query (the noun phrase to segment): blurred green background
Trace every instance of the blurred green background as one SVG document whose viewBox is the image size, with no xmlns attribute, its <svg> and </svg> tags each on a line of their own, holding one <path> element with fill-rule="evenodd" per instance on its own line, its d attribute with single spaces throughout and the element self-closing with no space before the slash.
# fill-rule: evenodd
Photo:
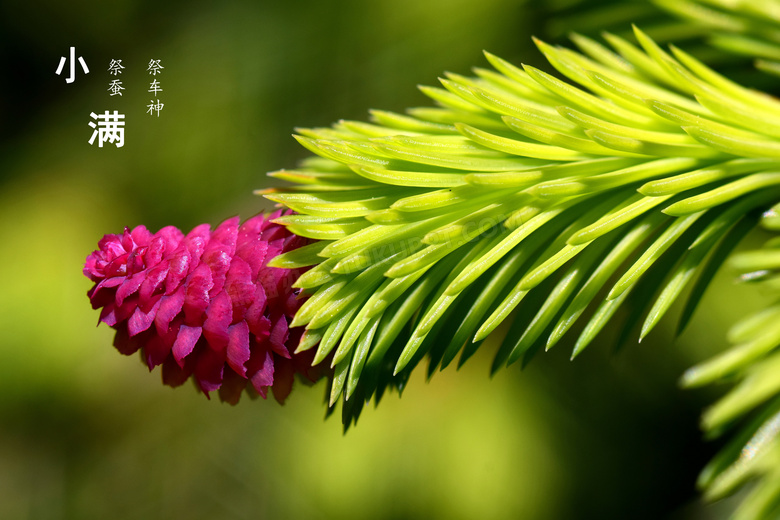
<svg viewBox="0 0 780 520">
<path fill-rule="evenodd" d="M 342 118 L 366 120 L 369 107 L 394 111 L 428 103 L 415 84 L 434 84 L 445 69 L 468 75 L 471 65 L 485 66 L 483 48 L 515 62 L 541 63 L 528 36 L 545 36 L 546 8 L 509 0 L 352 0 L 336 3 L 299 0 L 219 3 L 118 0 L 114 2 L 0 2 L 0 276 L 0 519 L 310 518 L 496 518 L 723 518 L 731 504 L 702 506 L 693 487 L 696 474 L 719 444 L 701 440 L 697 416 L 715 394 L 679 390 L 675 381 L 686 367 L 723 348 L 726 326 L 762 303 L 724 274 L 682 340 L 674 342 L 670 331 L 659 330 L 646 343 L 614 352 L 609 333 L 574 363 L 568 362 L 569 347 L 562 345 L 521 371 L 519 365 L 488 378 L 490 352 L 484 352 L 460 371 L 448 370 L 428 382 L 418 373 L 401 399 L 391 394 L 345 436 L 337 417 L 324 421 L 323 386 L 296 388 L 286 405 L 244 399 L 236 408 L 206 399 L 189 386 L 176 390 L 161 386 L 159 372 L 148 373 L 137 359 L 128 360 L 111 348 L 112 330 L 99 326 L 85 295 L 91 283 L 81 275 L 82 262 L 103 234 L 144 223 L 153 231 L 171 223 L 185 229 L 238 214 L 245 218 L 271 206 L 250 192 L 270 184 L 264 172 L 293 165 L 308 154 L 290 136 L 295 127 L 324 126 Z M 110 109 L 126 113 L 125 147 L 88 145 L 90 113 Z M 160 59 L 163 110 L 158 118 L 146 114 L 149 59 Z M 68 84 L 53 72 L 72 45 L 91 71 Z M 110 59 L 123 59 L 125 95 L 112 97 L 108 93 Z M 729 303 L 747 298 L 737 314 Z"/>
</svg>

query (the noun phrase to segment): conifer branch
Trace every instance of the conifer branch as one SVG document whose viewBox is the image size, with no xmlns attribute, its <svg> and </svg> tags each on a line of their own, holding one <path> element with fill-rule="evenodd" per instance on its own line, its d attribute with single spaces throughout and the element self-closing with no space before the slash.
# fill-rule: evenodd
<svg viewBox="0 0 780 520">
<path fill-rule="evenodd" d="M 373 397 L 378 401 L 388 388 L 402 389 L 412 369 L 427 357 L 429 375 L 455 361 L 464 364 L 490 334 L 500 335 L 493 370 L 517 361 L 528 362 L 539 350 L 552 348 L 567 334 L 577 335 L 571 358 L 581 354 L 630 297 L 635 308 L 621 327 L 625 334 L 641 321 L 641 341 L 689 288 L 678 330 L 688 322 L 716 270 L 761 214 L 780 198 L 780 101 L 738 85 L 673 45 L 668 52 L 636 28 L 638 46 L 617 35 L 605 35 L 612 49 L 579 35 L 573 39 L 585 54 L 536 41 L 548 61 L 568 82 L 530 66 L 519 67 L 486 53 L 495 71 L 476 69 L 474 78 L 447 73 L 440 87 L 420 87 L 438 106 L 409 109 L 406 114 L 372 111 L 372 123 L 342 121 L 330 128 L 301 129 L 296 139 L 317 156 L 303 162 L 300 169 L 272 174 L 298 185 L 264 192 L 265 196 L 298 212 L 275 220 L 300 235 L 321 241 L 276 258 L 272 265 L 289 268 L 312 266 L 295 284 L 310 295 L 291 325 L 306 327 L 298 352 L 316 348 L 315 364 L 331 356 L 334 369 L 328 400 L 331 407 L 341 398 L 345 426 L 357 420 L 364 403 Z M 772 308 L 734 329 L 735 348 L 686 374 L 685 383 L 698 386 L 740 373 L 745 381 L 704 416 L 706 427 L 717 429 L 773 398 L 747 430 L 764 439 L 776 432 L 779 384 L 772 380 L 780 332 L 765 325 L 774 321 L 779 310 Z M 766 510 L 780 495 L 780 472 L 757 462 L 746 465 L 732 446 L 703 473 L 702 482 L 714 497 L 732 489 L 749 473 L 770 473 L 744 510 Z M 755 264 L 769 274 L 780 265 L 772 248 L 734 260 L 746 271 Z M 780 455 L 774 440 L 765 442 L 763 462 Z M 745 445 L 744 433 L 734 445 Z"/>
</svg>

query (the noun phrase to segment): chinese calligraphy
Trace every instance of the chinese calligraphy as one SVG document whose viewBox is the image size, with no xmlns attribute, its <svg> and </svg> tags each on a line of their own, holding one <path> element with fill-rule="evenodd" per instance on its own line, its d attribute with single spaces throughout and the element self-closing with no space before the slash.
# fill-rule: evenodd
<svg viewBox="0 0 780 520">
<path fill-rule="evenodd" d="M 122 69 L 126 68 L 121 64 L 122 60 L 121 59 L 117 60 L 112 59 L 110 62 L 108 70 L 110 74 L 115 75 L 115 76 L 122 73 Z"/>
<path fill-rule="evenodd" d="M 69 76 L 66 80 L 66 83 L 73 83 L 75 80 L 75 47 L 70 47 L 70 65 Z M 67 58 L 63 56 L 60 60 L 59 64 L 56 70 L 56 74 L 60 75 L 65 64 L 67 60 Z M 83 57 L 79 56 L 78 60 L 85 74 L 89 74 L 89 70 L 83 58 Z"/>
<path fill-rule="evenodd" d="M 156 76 L 157 73 L 161 73 L 161 69 L 165 68 L 164 67 L 160 65 L 161 60 L 160 59 L 156 60 L 152 59 L 149 63 L 147 70 L 151 72 L 149 73 Z"/>
<path fill-rule="evenodd" d="M 107 109 L 104 114 L 96 114 L 93 112 L 89 115 L 97 121 L 97 125 L 93 122 L 88 123 L 94 130 L 92 135 L 88 142 L 91 146 L 98 136 L 98 144 L 102 149 L 104 141 L 115 144 L 117 148 L 124 146 L 124 132 L 125 118 L 124 114 L 120 114 L 115 110 L 112 115 Z"/>
<path fill-rule="evenodd" d="M 121 90 L 124 90 L 125 87 L 121 86 L 123 81 L 119 80 L 115 80 L 117 79 L 111 81 L 107 90 L 111 92 L 110 96 L 118 95 L 122 96 L 122 94 Z"/>
<path fill-rule="evenodd" d="M 159 59 L 151 59 L 147 69 L 150 75 L 156 76 L 158 73 L 162 73 L 163 66 L 160 64 L 161 60 Z M 161 110 L 165 105 L 159 101 L 150 100 L 151 104 L 147 105 L 148 110 L 146 112 L 153 116 L 155 111 L 158 118 Z M 159 81 L 155 78 L 151 83 L 147 92 L 153 93 L 154 97 L 157 98 L 157 93 L 163 91 Z"/>
<path fill-rule="evenodd" d="M 122 96 L 122 92 L 120 92 L 126 88 L 122 86 L 122 81 L 118 79 L 113 79 L 109 85 L 108 91 L 110 92 L 110 96 L 114 96 L 117 95 Z M 125 67 L 121 64 L 122 60 L 121 59 L 117 60 L 111 59 L 108 69 L 109 73 L 115 76 L 119 75 Z"/>
<path fill-rule="evenodd" d="M 157 116 L 159 117 L 159 113 L 165 105 L 159 101 L 150 100 L 151 104 L 147 105 L 148 111 L 147 109 L 147 113 L 154 115 L 153 112 L 155 111 L 157 112 Z"/>
<path fill-rule="evenodd" d="M 157 97 L 157 93 L 162 91 L 163 90 L 160 85 L 158 81 L 156 79 L 151 83 L 150 87 L 151 88 L 147 91 L 153 93 L 155 97 Z"/>
<path fill-rule="evenodd" d="M 104 143 L 114 144 L 118 148 L 124 147 L 125 114 L 120 114 L 118 110 L 105 110 L 105 112 L 98 114 L 94 112 L 90 113 L 92 120 L 88 122 L 89 127 L 93 130 L 88 142 L 92 146 L 97 139 L 98 147 L 103 148 Z M 161 64 L 162 59 L 150 59 L 146 69 L 149 74 L 154 76 L 147 91 L 154 97 L 146 107 L 146 113 L 159 117 L 161 112 L 165 105 L 158 97 L 163 90 L 161 83 L 156 76 L 162 73 L 165 67 Z M 110 96 L 123 96 L 126 90 L 122 80 L 118 77 L 124 73 L 126 68 L 122 63 L 123 59 L 111 59 L 106 71 L 115 78 L 110 79 L 107 90 Z M 65 82 L 70 83 L 75 82 L 76 72 L 76 62 L 78 62 L 86 75 L 90 72 L 83 57 L 76 57 L 75 47 L 70 47 L 68 56 L 61 57 L 55 75 L 61 75 L 70 59 L 69 74 Z"/>
</svg>

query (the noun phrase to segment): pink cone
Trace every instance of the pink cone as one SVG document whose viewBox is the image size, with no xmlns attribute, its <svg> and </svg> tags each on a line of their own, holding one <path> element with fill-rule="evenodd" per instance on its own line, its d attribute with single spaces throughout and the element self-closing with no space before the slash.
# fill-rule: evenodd
<svg viewBox="0 0 780 520">
<path fill-rule="evenodd" d="M 205 394 L 216 390 L 223 401 L 237 403 L 243 390 L 266 397 L 269 386 L 281 403 L 290 391 L 294 374 L 299 373 L 312 382 L 325 375 L 325 363 L 312 368 L 313 350 L 293 355 L 303 329 L 289 329 L 289 323 L 302 302 L 291 285 L 303 271 L 267 267 L 270 258 L 307 244 L 308 240 L 289 233 L 285 228 L 269 221 L 282 215 L 279 211 L 267 217 L 258 215 L 240 224 L 238 216 L 224 221 L 213 231 L 205 224 L 194 228 L 187 236 L 171 225 L 153 234 L 143 226 L 125 230 L 122 235 L 105 235 L 96 250 L 87 257 L 83 273 L 96 284 L 88 293 L 94 309 L 101 308 L 100 320 L 117 330 L 114 344 L 119 351 L 128 355 L 140 350 L 142 358 L 150 369 L 162 364 L 163 383 L 176 387 L 191 377 Z"/>
</svg>

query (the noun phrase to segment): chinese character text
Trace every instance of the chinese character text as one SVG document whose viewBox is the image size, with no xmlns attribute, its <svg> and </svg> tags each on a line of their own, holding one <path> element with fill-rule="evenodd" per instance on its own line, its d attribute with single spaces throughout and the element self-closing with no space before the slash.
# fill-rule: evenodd
<svg viewBox="0 0 780 520">
<path fill-rule="evenodd" d="M 70 71 L 69 77 L 65 79 L 67 83 L 71 83 L 75 81 L 75 47 L 70 47 Z M 56 74 L 60 75 L 65 64 L 67 60 L 67 58 L 63 56 L 60 60 L 59 64 L 56 70 Z M 78 60 L 85 74 L 89 74 L 89 70 L 83 58 L 83 57 L 79 56 Z"/>
<path fill-rule="evenodd" d="M 124 114 L 120 114 L 115 110 L 112 115 L 107 109 L 104 114 L 98 115 L 93 112 L 89 115 L 97 121 L 97 125 L 93 122 L 88 123 L 94 130 L 92 135 L 88 142 L 92 146 L 97 136 L 99 147 L 103 147 L 103 142 L 108 142 L 114 144 L 118 147 L 122 147 L 124 143 L 124 132 L 125 118 Z"/>
<path fill-rule="evenodd" d="M 121 64 L 122 60 L 121 59 L 117 60 L 112 59 L 109 65 L 109 66 L 108 70 L 110 74 L 115 75 L 115 76 L 122 73 L 122 69 L 126 68 Z"/>
<path fill-rule="evenodd" d="M 156 93 L 164 91 L 161 87 L 159 82 L 155 79 L 150 85 L 150 89 L 147 91 L 153 93 L 156 98 L 158 94 Z"/>
<path fill-rule="evenodd" d="M 120 92 L 126 88 L 122 86 L 122 80 L 112 80 L 107 90 L 110 91 L 110 95 L 113 96 L 118 95 L 122 96 L 122 92 Z"/>
<path fill-rule="evenodd" d="M 149 63 L 147 70 L 152 75 L 156 75 L 161 72 L 164 67 L 160 65 L 161 60 L 159 59 L 156 60 L 152 59 Z"/>
<path fill-rule="evenodd" d="M 154 115 L 153 111 L 156 111 L 158 118 L 160 112 L 163 108 L 164 106 L 165 105 L 158 100 L 155 102 L 154 100 L 150 100 L 150 104 L 146 106 L 148 107 L 147 113 Z"/>
</svg>

